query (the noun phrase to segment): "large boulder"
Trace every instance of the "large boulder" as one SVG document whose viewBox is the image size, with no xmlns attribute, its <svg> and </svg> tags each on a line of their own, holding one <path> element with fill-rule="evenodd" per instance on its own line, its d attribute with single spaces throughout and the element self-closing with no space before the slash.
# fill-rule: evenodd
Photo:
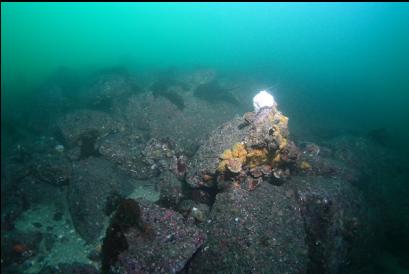
<svg viewBox="0 0 409 274">
<path fill-rule="evenodd" d="M 263 168 L 267 176 L 273 175 L 277 179 L 281 179 L 290 174 L 290 169 L 294 169 L 298 154 L 297 148 L 288 138 L 288 118 L 285 116 L 274 106 L 265 108 L 256 113 L 247 113 L 241 118 L 236 118 L 213 131 L 210 137 L 201 146 L 188 165 L 187 182 L 192 188 L 205 187 L 212 187 L 217 183 L 220 185 L 233 181 L 239 181 L 247 174 L 252 174 L 258 168 Z"/>
<path fill-rule="evenodd" d="M 359 259 L 363 263 L 369 258 L 362 255 L 371 238 L 366 205 L 360 194 L 350 183 L 336 179 L 313 176 L 295 176 L 283 185 L 277 186 L 264 181 L 256 188 L 251 191 L 246 190 L 237 185 L 224 192 L 217 194 L 215 202 L 211 210 L 209 219 L 199 226 L 208 233 L 208 239 L 203 247 L 193 259 L 189 266 L 190 273 L 326 273 L 345 273 L 356 267 Z"/>
<path fill-rule="evenodd" d="M 309 273 L 347 273 L 351 271 L 350 267 L 354 267 L 354 263 L 364 263 L 368 258 L 369 254 L 365 251 L 371 239 L 375 235 L 370 234 L 370 229 L 367 208 L 365 201 L 359 191 L 348 182 L 338 179 L 315 176 L 308 176 L 304 177 L 292 177 L 284 186 L 294 193 L 304 222 L 304 228 L 306 237 L 305 241 L 308 246 L 308 253 L 309 257 L 308 270 Z"/>
<path fill-rule="evenodd" d="M 60 134 L 68 146 L 74 146 L 79 145 L 84 150 L 92 150 L 95 142 L 97 138 L 100 138 L 114 132 L 120 131 L 122 129 L 122 125 L 118 122 L 112 119 L 108 114 L 99 111 L 85 110 L 77 110 L 67 114 L 58 120 L 57 125 Z M 86 147 L 87 146 L 92 146 L 92 148 Z"/>
<path fill-rule="evenodd" d="M 126 197 L 135 188 L 135 182 L 125 174 L 119 170 L 110 162 L 102 158 L 89 157 L 89 158 L 73 163 L 73 175 L 71 183 L 69 186 L 68 197 L 68 202 L 73 223 L 78 233 L 88 242 L 93 242 L 98 239 L 103 231 L 108 218 L 105 213 L 106 208 L 110 201 L 112 196 Z"/>
<path fill-rule="evenodd" d="M 143 154 L 146 144 L 144 136 L 133 132 L 123 131 L 102 137 L 97 141 L 95 146 L 98 148 L 98 152 L 106 159 L 116 164 L 118 167 L 137 179 L 147 179 L 157 175 L 158 173 L 157 169 L 152 168 L 152 164 L 147 163 Z"/>
<path fill-rule="evenodd" d="M 160 207 L 141 199 L 140 200 L 126 199 L 121 203 L 112 219 L 104 240 L 102 251 L 103 251 L 103 271 L 115 273 L 127 274 L 136 273 L 176 273 L 180 272 L 206 239 L 206 234 L 195 226 L 185 223 L 183 216 L 174 211 Z"/>
<path fill-rule="evenodd" d="M 189 155 L 193 155 L 196 151 L 198 147 L 198 143 L 220 124 L 232 119 L 238 110 L 237 106 L 226 104 L 212 105 L 193 96 L 192 91 L 186 91 L 183 95 L 183 110 L 177 105 L 168 98 L 161 96 L 156 96 L 149 94 L 131 95 L 126 106 L 118 110 L 118 116 L 125 116 L 124 121 L 130 128 L 149 131 L 152 137 L 160 139 L 170 139 L 175 145 L 175 150 L 181 153 Z"/>
<path fill-rule="evenodd" d="M 189 267 L 189 273 L 306 273 L 308 261 L 308 247 L 305 243 L 306 236 L 302 217 L 294 196 L 287 193 L 283 187 L 275 186 L 264 181 L 260 186 L 253 191 L 249 191 L 238 188 L 233 188 L 227 192 L 217 194 L 216 199 L 207 222 L 202 223 L 202 228 L 208 232 L 208 240 L 203 247 L 193 259 Z"/>
<path fill-rule="evenodd" d="M 171 169 L 179 176 L 179 173 L 176 169 L 178 161 L 180 163 L 179 157 L 176 156 L 169 143 L 160 141 L 159 139 L 153 138 L 146 141 L 144 137 L 134 132 L 122 131 L 104 137 L 97 141 L 95 146 L 98 148 L 98 152 L 105 158 L 116 164 L 119 168 L 123 170 L 131 176 L 137 179 L 148 179 L 157 176 L 162 172 Z"/>
<path fill-rule="evenodd" d="M 206 174 L 216 174 L 218 164 L 220 160 L 219 156 L 224 150 L 228 149 L 241 140 L 248 134 L 248 127 L 240 131 L 239 126 L 243 123 L 242 119 L 238 117 L 218 128 L 212 132 L 207 140 L 203 142 L 197 152 L 188 163 L 187 174 L 186 180 L 189 186 L 196 188 L 203 186 L 212 186 L 213 181 L 205 179 Z"/>
</svg>

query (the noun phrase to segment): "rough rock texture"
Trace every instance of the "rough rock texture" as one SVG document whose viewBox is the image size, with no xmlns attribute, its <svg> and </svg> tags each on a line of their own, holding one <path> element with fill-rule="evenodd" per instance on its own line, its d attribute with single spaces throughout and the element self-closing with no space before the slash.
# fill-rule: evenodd
<svg viewBox="0 0 409 274">
<path fill-rule="evenodd" d="M 170 143 L 161 141 L 155 138 L 151 138 L 145 145 L 145 148 L 143 149 L 142 154 L 144 158 L 144 162 L 146 163 L 154 169 L 161 172 L 171 169 L 176 165 L 177 157 L 176 159 L 175 153 L 172 149 Z"/>
<path fill-rule="evenodd" d="M 43 167 L 48 169 L 53 174 L 48 174 L 55 178 L 59 177 L 58 174 L 60 174 L 64 177 L 68 178 L 70 173 L 68 164 L 64 154 L 56 151 L 55 146 L 59 144 L 54 137 L 48 137 L 42 136 L 40 137 L 34 137 L 28 140 L 21 142 L 9 149 L 7 157 L 3 163 L 7 163 L 2 166 L 2 177 L 12 184 L 17 183 L 26 176 L 38 174 Z M 47 177 L 42 179 L 47 180 Z"/>
<path fill-rule="evenodd" d="M 110 270 L 114 273 L 282 273 L 351 273 L 356 259 L 366 261 L 363 250 L 372 236 L 368 225 L 366 205 L 354 186 L 358 186 L 371 195 L 373 206 L 382 213 L 375 216 L 380 232 L 376 242 L 395 237 L 405 251 L 409 220 L 407 198 L 407 169 L 398 158 L 385 147 L 361 137 L 343 136 L 318 144 L 306 142 L 294 144 L 289 138 L 286 117 L 274 107 L 233 118 L 236 113 L 243 113 L 237 97 L 241 92 L 227 92 L 240 84 L 236 80 L 215 78 L 215 71 L 207 70 L 167 76 L 163 78 L 147 78 L 144 89 L 137 89 L 135 79 L 120 68 L 99 73 L 83 87 L 64 87 L 51 83 L 44 86 L 42 93 L 48 100 L 38 102 L 37 115 L 32 117 L 31 127 L 43 135 L 46 121 L 57 121 L 58 134 L 52 138 L 13 138 L 14 148 L 10 150 L 7 165 L 2 163 L 1 193 L 2 213 L 2 266 L 14 268 L 15 263 L 27 268 L 26 256 L 36 256 L 38 248 L 47 242 L 48 234 L 10 237 L 15 230 L 15 224 L 22 212 L 40 203 L 55 203 L 59 210 L 66 208 L 66 195 L 71 216 L 77 232 L 89 243 L 98 245 L 108 221 L 108 215 L 112 216 L 103 246 L 103 270 Z M 45 268 L 43 273 L 93 273 L 97 272 L 92 265 L 71 264 Z M 141 185 L 160 187 L 160 197 L 157 204 L 124 198 L 129 195 L 133 197 L 150 196 Z M 22 239 L 32 253 L 16 253 L 15 247 Z M 19 123 L 9 128 L 24 136 Z M 135 201 L 119 210 L 124 200 Z M 78 110 L 80 100 L 88 110 Z M 97 249 L 93 249 L 93 259 L 99 256 Z M 64 144 L 65 148 L 57 150 L 55 146 Z"/>
<path fill-rule="evenodd" d="M 215 182 L 214 178 L 216 177 L 220 186 L 226 179 L 230 180 L 231 173 L 238 174 L 243 174 L 252 169 L 264 165 L 268 165 L 270 169 L 270 173 L 277 179 L 281 179 L 289 175 L 290 169 L 294 168 L 298 155 L 297 147 L 292 142 L 288 141 L 288 118 L 283 115 L 274 107 L 270 108 L 263 108 L 257 114 L 253 113 L 247 113 L 241 118 L 237 118 L 225 124 L 221 127 L 213 131 L 209 139 L 202 145 L 189 164 L 188 172 L 186 180 L 191 187 L 212 186 Z M 209 175 L 213 180 L 208 180 Z"/>
<path fill-rule="evenodd" d="M 98 239 L 102 232 L 107 218 L 104 213 L 107 201 L 111 195 L 119 195 L 124 197 L 130 193 L 135 186 L 132 180 L 114 167 L 114 165 L 105 159 L 90 157 L 90 158 L 73 163 L 73 176 L 72 181 L 69 187 L 68 196 L 68 201 L 71 214 L 74 225 L 79 234 L 88 242 L 92 242 Z"/>
<path fill-rule="evenodd" d="M 107 231 L 107 237 L 104 242 L 103 250 L 110 254 L 117 254 L 115 259 L 104 257 L 111 264 L 106 266 L 114 273 L 176 273 L 182 270 L 185 266 L 187 262 L 193 255 L 206 239 L 206 235 L 199 229 L 193 225 L 185 224 L 184 219 L 180 214 L 174 211 L 160 207 L 143 200 L 138 200 L 139 208 L 134 214 L 140 214 L 140 221 L 133 224 L 122 224 L 114 222 L 120 218 L 114 218 L 113 221 Z M 117 246 L 118 240 L 110 241 L 110 237 L 117 237 L 122 244 Z M 132 219 L 132 215 L 127 210 L 128 216 L 126 220 Z M 137 225 L 141 221 L 145 226 Z M 105 246 L 110 243 L 113 247 Z M 114 230 L 116 233 L 109 233 Z M 116 247 L 118 250 L 111 249 Z"/>
<path fill-rule="evenodd" d="M 190 217 L 196 219 L 196 221 L 201 222 L 205 221 L 209 216 L 210 210 L 210 209 L 209 205 L 203 203 L 199 203 L 192 200 L 187 199 L 180 202 L 176 210 L 180 213 L 186 218 Z"/>
<path fill-rule="evenodd" d="M 138 87 L 136 79 L 124 70 L 120 70 L 112 71 L 102 72 L 96 75 L 88 86 L 83 90 L 82 95 L 90 107 L 94 107 L 107 108 L 111 107 L 114 100 L 118 100 L 127 96 L 140 91 L 140 88 Z"/>
<path fill-rule="evenodd" d="M 106 135 L 113 132 L 116 132 L 122 129 L 122 125 L 114 120 L 107 114 L 103 112 L 88 110 L 76 110 L 78 111 L 71 112 L 66 115 L 57 121 L 57 126 L 60 132 L 66 143 L 70 146 L 81 145 L 79 146 L 87 145 L 83 143 L 89 141 L 92 146 L 96 139 Z M 92 141 L 87 139 L 94 139 L 93 144 Z"/>
<path fill-rule="evenodd" d="M 102 138 L 96 143 L 96 147 L 98 147 L 98 152 L 105 158 L 116 164 L 121 169 L 125 171 L 130 175 L 138 179 L 147 179 L 158 174 L 157 170 L 144 160 L 144 157 L 142 153 L 145 147 L 145 140 L 142 135 L 123 131 L 115 133 Z"/>
<path fill-rule="evenodd" d="M 303 218 L 309 257 L 308 270 L 309 273 L 348 273 L 348 267 L 357 260 L 364 262 L 367 258 L 364 254 L 369 254 L 363 251 L 373 235 L 370 234 L 367 211 L 367 206 L 359 192 L 348 182 L 339 180 L 313 176 L 314 177 L 293 177 L 285 187 L 294 192 L 301 210 L 301 214 Z"/>
<path fill-rule="evenodd" d="M 14 199 L 15 206 L 14 204 L 11 208 L 6 207 L 5 213 L 10 209 L 12 209 L 16 206 L 20 205 L 22 209 L 26 210 L 36 205 L 41 203 L 45 204 L 54 202 L 65 202 L 65 198 L 66 186 L 57 186 L 46 183 L 39 180 L 35 177 L 29 176 L 20 181 L 17 189 L 11 189 L 6 194 L 11 196 L 6 199 Z"/>
<path fill-rule="evenodd" d="M 242 118 L 237 117 L 231 121 L 226 123 L 212 132 L 207 140 L 202 143 L 199 149 L 192 159 L 188 163 L 188 169 L 186 180 L 191 187 L 212 186 L 213 181 L 207 181 L 202 178 L 207 174 L 215 174 L 219 161 L 219 155 L 225 150 L 231 147 L 236 143 L 242 141 L 248 133 L 249 128 L 247 127 L 240 130 L 239 127 L 243 122 Z"/>
<path fill-rule="evenodd" d="M 26 176 L 31 176 L 37 180 L 57 186 L 67 185 L 71 175 L 71 164 L 63 152 L 58 152 L 54 147 L 59 143 L 53 138 L 42 137 L 30 146 L 20 145 L 10 151 L 11 155 L 7 160 L 7 164 L 4 170 L 4 174 L 9 182 L 17 183 Z"/>
<path fill-rule="evenodd" d="M 34 163 L 35 175 L 38 179 L 46 183 L 51 184 L 57 186 L 68 185 L 71 176 L 72 170 L 71 164 L 68 159 L 61 153 L 53 153 L 55 154 L 40 155 L 42 156 L 37 155 L 33 162 Z"/>
<path fill-rule="evenodd" d="M 221 124 L 234 117 L 238 110 L 237 106 L 227 105 L 210 105 L 193 96 L 191 92 L 187 91 L 183 96 L 185 108 L 182 111 L 170 101 L 163 97 L 159 97 L 155 98 L 153 95 L 147 94 L 134 95 L 130 97 L 126 108 L 119 111 L 124 114 L 126 121 L 133 128 L 137 128 L 149 131 L 152 137 L 164 139 L 170 139 L 177 147 L 173 148 L 178 152 L 189 155 L 193 155 L 198 147 L 198 143 L 212 130 Z"/>
<path fill-rule="evenodd" d="M 282 186 L 274 186 L 265 181 L 252 191 L 248 191 L 237 186 L 217 195 L 209 219 L 200 225 L 208 234 L 208 239 L 202 248 L 192 260 L 189 266 L 189 273 L 347 273 L 359 260 L 363 261 L 369 258 L 362 255 L 371 237 L 366 205 L 359 193 L 350 183 L 341 180 L 312 176 L 292 177 L 292 178 Z"/>
<path fill-rule="evenodd" d="M 105 158 L 116 164 L 121 169 L 136 179 L 148 179 L 157 176 L 162 172 L 172 169 L 178 176 L 183 174 L 178 174 L 177 169 L 178 158 L 176 156 L 169 143 L 160 141 L 159 139 L 152 138 L 146 141 L 138 134 L 127 132 L 125 131 L 112 134 L 109 135 L 96 142 L 96 146 L 99 147 L 98 152 Z"/>
<path fill-rule="evenodd" d="M 201 226 L 208 232 L 208 240 L 200 251 L 192 260 L 189 266 L 189 273 L 306 273 L 308 258 L 308 250 L 304 240 L 306 236 L 304 230 L 303 220 L 294 196 L 288 196 L 283 188 L 264 182 L 261 186 L 252 192 L 241 189 L 232 189 L 227 192 L 218 194 L 210 214 L 210 219 Z"/>
<path fill-rule="evenodd" d="M 349 270 L 361 248 L 367 242 L 362 239 L 368 230 L 368 220 L 365 210 L 366 206 L 359 194 L 350 183 L 357 182 L 357 172 L 351 167 L 331 155 L 330 151 L 311 143 L 298 148 L 288 138 L 287 118 L 274 108 L 263 108 L 257 114 L 250 113 L 225 124 L 213 132 L 208 140 L 204 142 L 188 165 L 187 184 L 194 189 L 205 189 L 217 185 L 219 192 L 211 209 L 209 219 L 200 225 L 208 234 L 208 240 L 189 265 L 189 271 L 193 273 L 338 273 Z M 181 203 L 179 210 L 192 213 L 192 207 L 185 203 Z M 277 179 L 289 179 L 279 184 L 275 184 Z M 294 177 L 298 173 L 303 176 Z"/>
<path fill-rule="evenodd" d="M 409 244 L 409 236 L 407 232 L 409 229 L 409 205 L 407 197 L 409 196 L 409 189 L 408 185 L 409 171 L 407 156 L 391 148 L 388 142 L 383 145 L 367 138 L 356 136 L 340 136 L 330 140 L 326 144 L 332 151 L 332 157 L 346 163 L 350 166 L 358 170 L 361 178 L 359 182 L 354 183 L 365 193 L 373 215 L 374 216 L 372 222 L 377 229 L 377 243 L 385 242 L 387 246 L 395 245 L 394 249 L 399 250 L 406 251 Z M 400 260 L 407 262 L 407 256 L 403 255 Z M 373 249 L 381 249 L 382 247 L 377 246 Z"/>
<path fill-rule="evenodd" d="M 55 145 L 59 143 L 53 138 L 43 137 L 32 138 L 30 141 L 20 143 L 14 147 L 7 151 L 8 154 L 2 163 L 1 182 L 1 215 L 2 229 L 11 230 L 14 228 L 14 223 L 21 213 L 36 204 L 43 203 L 48 203 L 54 200 L 60 200 L 63 196 L 65 187 L 68 182 L 71 175 L 71 165 L 63 153 L 58 153 L 55 149 Z"/>
<path fill-rule="evenodd" d="M 305 173 L 310 173 L 327 177 L 338 178 L 350 182 L 361 190 L 366 194 L 367 201 L 372 211 L 373 218 L 372 223 L 377 223 L 378 231 L 380 238 L 392 233 L 397 240 L 401 244 L 403 250 L 409 242 L 409 237 L 405 234 L 409 229 L 409 215 L 405 213 L 409 211 L 409 205 L 406 198 L 409 194 L 409 189 L 407 186 L 408 171 L 406 158 L 398 154 L 392 149 L 386 145 L 382 145 L 370 139 L 361 136 L 343 135 L 326 141 L 318 146 L 310 143 L 301 147 L 304 152 L 301 156 L 312 164 L 311 170 Z"/>
<path fill-rule="evenodd" d="M 202 222 L 206 221 L 209 215 L 210 209 L 208 205 L 199 203 L 197 204 L 191 208 L 189 216 L 190 217 L 194 218 L 197 222 Z"/>
<path fill-rule="evenodd" d="M 306 174 L 310 175 L 321 176 L 329 178 L 342 178 L 342 180 L 353 183 L 358 181 L 362 175 L 359 169 L 354 166 L 350 162 L 339 159 L 333 156 L 333 151 L 325 146 L 320 146 L 313 143 L 308 142 L 306 143 L 300 143 L 300 156 L 298 160 L 298 164 L 299 170 Z"/>
<path fill-rule="evenodd" d="M 176 209 L 179 203 L 180 203 L 184 196 L 182 187 L 182 183 L 178 179 L 173 173 L 169 171 L 165 171 L 161 176 L 159 185 L 160 189 L 160 197 L 158 203 L 162 206 L 168 208 Z"/>
</svg>

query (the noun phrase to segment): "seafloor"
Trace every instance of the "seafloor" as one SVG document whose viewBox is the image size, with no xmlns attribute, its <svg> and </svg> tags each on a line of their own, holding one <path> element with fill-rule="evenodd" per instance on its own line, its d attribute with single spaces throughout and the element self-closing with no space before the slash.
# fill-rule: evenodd
<svg viewBox="0 0 409 274">
<path fill-rule="evenodd" d="M 408 171 L 402 164 L 406 161 L 389 145 L 386 130 L 378 129 L 368 133 L 347 132 L 323 135 L 304 134 L 291 123 L 291 113 L 284 113 L 289 119 L 289 129 L 279 107 L 274 111 L 277 127 L 269 125 L 263 117 L 252 114 L 250 90 L 261 88 L 262 84 L 255 79 L 221 75 L 211 69 L 180 71 L 171 70 L 143 75 L 134 75 L 121 67 L 101 71 L 81 78 L 66 69 L 58 71 L 37 89 L 36 95 L 24 110 L 11 111 L 2 121 L 1 222 L 1 273 L 264 273 L 405 273 L 409 268 L 407 254 L 409 223 L 408 188 L 404 186 Z M 252 148 L 236 145 L 244 140 L 254 143 Z"/>
</svg>

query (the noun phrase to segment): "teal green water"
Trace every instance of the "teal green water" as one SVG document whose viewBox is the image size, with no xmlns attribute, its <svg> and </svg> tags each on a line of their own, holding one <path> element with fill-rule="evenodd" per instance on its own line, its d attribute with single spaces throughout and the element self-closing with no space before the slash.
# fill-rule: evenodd
<svg viewBox="0 0 409 274">
<path fill-rule="evenodd" d="M 36 88 L 51 74 L 61 67 L 68 67 L 82 75 L 98 69 L 115 66 L 125 66 L 138 72 L 159 70 L 174 66 L 180 68 L 204 67 L 232 75 L 249 76 L 260 80 L 261 85 L 275 85 L 274 95 L 282 111 L 289 116 L 291 133 L 301 136 L 309 127 L 313 133 L 325 135 L 324 131 L 328 130 L 334 134 L 342 132 L 357 132 L 363 135 L 374 129 L 386 129 L 388 133 L 388 147 L 396 148 L 406 160 L 409 152 L 409 3 L 184 3 L 1 3 L 1 74 L 2 124 L 26 106 L 28 99 L 35 97 Z M 407 181 L 394 188 L 398 194 L 401 186 L 407 188 Z M 257 91 L 248 90 L 249 98 Z M 388 201 L 393 201 L 395 197 L 388 197 Z M 248 107 L 253 107 L 249 100 Z"/>
<path fill-rule="evenodd" d="M 2 62 L 2 95 L 7 96 L 20 96 L 32 92 L 29 88 L 60 66 L 86 71 L 96 67 L 121 64 L 141 68 L 151 68 L 171 66 L 179 67 L 200 65 L 224 70 L 263 75 L 274 84 L 280 83 L 282 96 L 276 95 L 286 109 L 310 114 L 312 119 L 324 119 L 322 123 L 339 123 L 339 127 L 353 126 L 358 128 L 389 127 L 403 141 L 409 133 L 405 125 L 409 112 L 407 107 L 409 87 L 407 76 L 409 69 L 409 5 L 404 3 L 398 4 L 375 3 L 345 4 L 290 4 L 251 4 L 247 3 L 231 4 L 124 3 L 120 4 L 108 3 L 97 4 L 87 3 L 2 3 Z"/>
</svg>

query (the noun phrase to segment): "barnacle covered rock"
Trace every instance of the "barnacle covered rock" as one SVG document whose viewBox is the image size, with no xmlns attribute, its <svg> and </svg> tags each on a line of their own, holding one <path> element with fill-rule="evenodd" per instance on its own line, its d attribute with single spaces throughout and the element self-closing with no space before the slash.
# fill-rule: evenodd
<svg viewBox="0 0 409 274">
<path fill-rule="evenodd" d="M 221 161 L 220 161 L 217 169 L 219 172 L 223 172 L 227 169 L 234 173 L 239 173 L 242 169 L 243 164 L 245 164 L 247 155 L 247 151 L 244 144 L 240 143 L 236 143 L 232 148 L 233 149 L 226 149 L 220 156 Z"/>
<path fill-rule="evenodd" d="M 295 165 L 298 155 L 298 150 L 292 141 L 288 140 L 288 118 L 281 113 L 275 106 L 260 108 L 257 113 L 247 113 L 241 118 L 237 118 L 225 124 L 214 131 L 208 140 L 203 143 L 194 157 L 188 164 L 188 170 L 186 180 L 191 187 L 213 187 L 216 181 L 220 181 L 220 177 L 223 179 L 242 174 L 251 174 L 250 170 L 267 165 L 272 169 L 274 168 L 283 170 L 287 174 Z M 205 181 L 202 179 L 209 176 L 214 177 L 219 177 L 217 180 Z"/>
<path fill-rule="evenodd" d="M 231 149 L 226 149 L 220 156 L 220 161 L 218 165 L 217 171 L 222 172 L 228 170 L 234 173 L 239 173 L 245 164 L 251 169 L 263 165 L 267 163 L 273 166 L 279 166 L 288 159 L 287 155 L 290 150 L 286 150 L 289 144 L 288 139 L 288 118 L 285 116 L 275 108 L 263 108 L 256 114 L 255 118 L 250 125 L 251 127 L 247 135 L 241 143 L 235 143 Z M 247 122 L 246 118 L 248 114 L 243 117 Z"/>
<path fill-rule="evenodd" d="M 268 158 L 268 153 L 266 149 L 264 148 L 257 148 L 255 149 L 249 149 L 247 156 L 248 162 L 248 164 L 250 168 L 254 168 L 263 164 L 267 162 Z"/>
</svg>

